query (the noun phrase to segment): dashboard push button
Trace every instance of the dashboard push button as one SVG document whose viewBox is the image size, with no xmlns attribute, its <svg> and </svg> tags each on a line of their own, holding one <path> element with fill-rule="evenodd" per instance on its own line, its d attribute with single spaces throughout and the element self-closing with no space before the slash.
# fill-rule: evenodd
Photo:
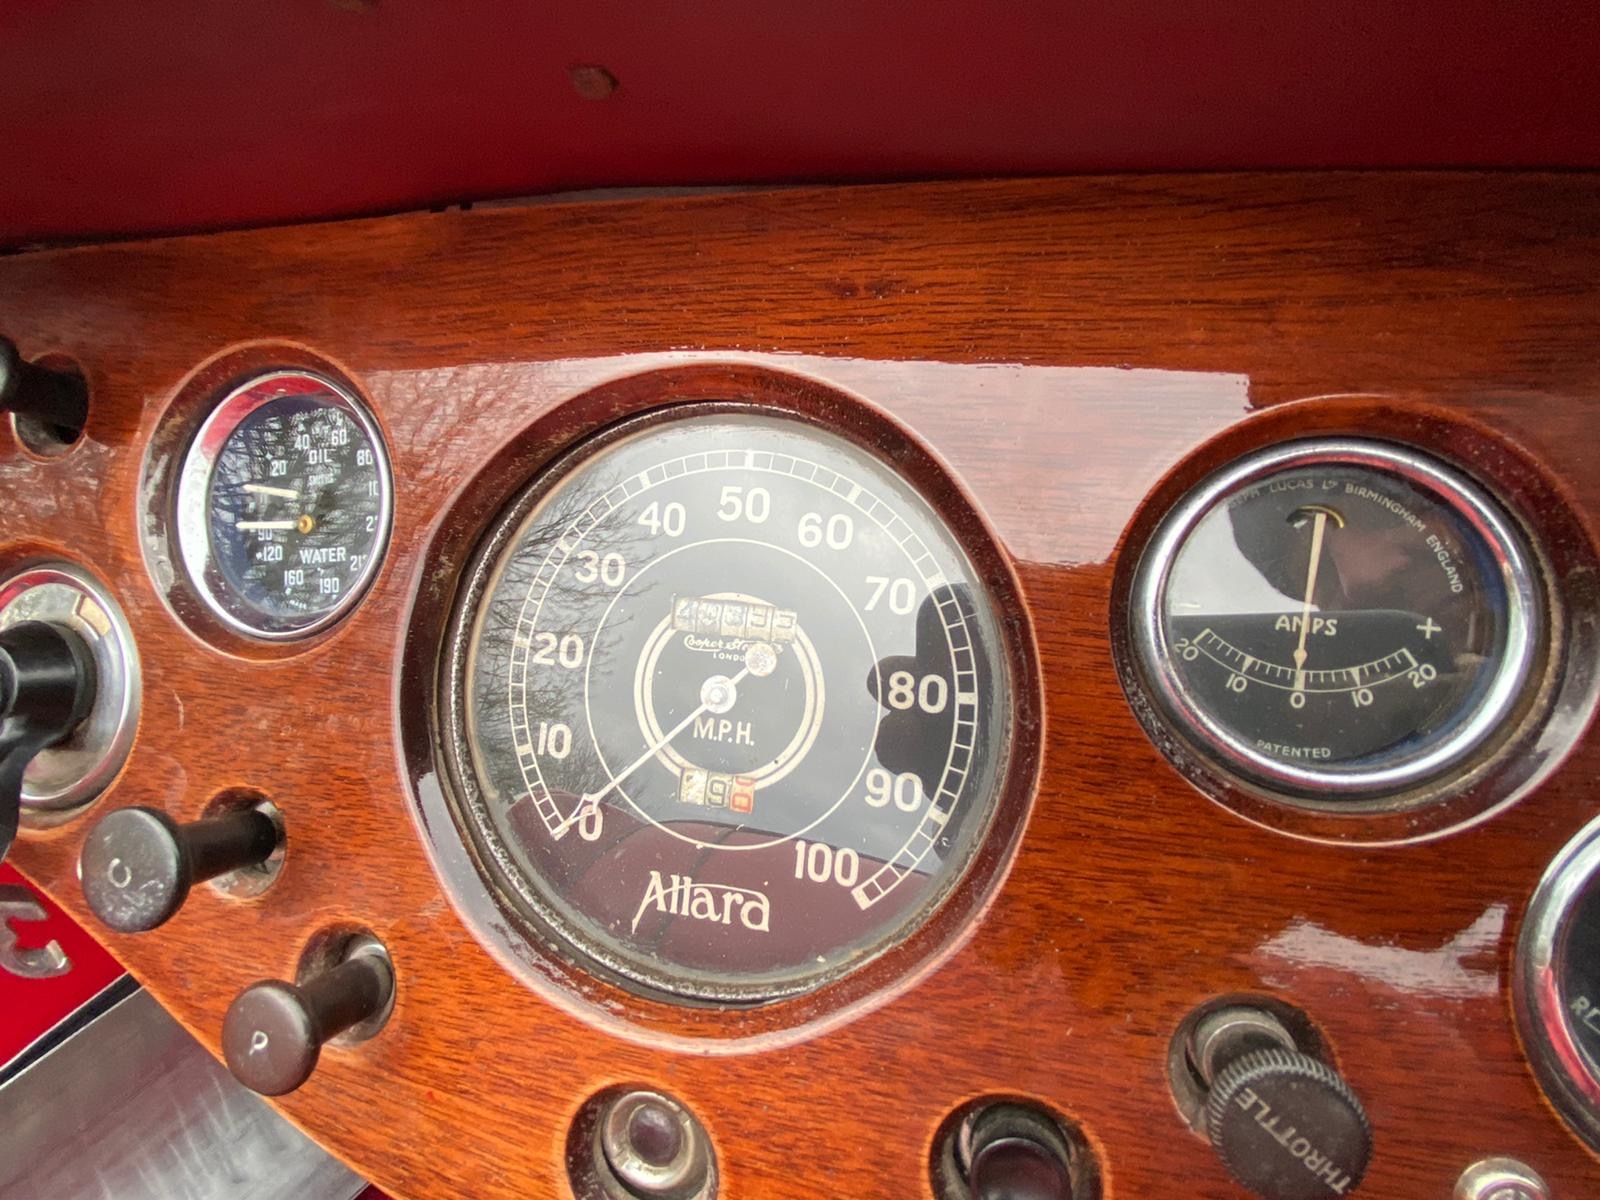
<svg viewBox="0 0 1600 1200">
<path fill-rule="evenodd" d="M 184 904 L 193 885 L 244 868 L 265 863 L 279 846 L 279 828 L 269 816 L 253 808 L 182 825 L 155 808 L 131 807 L 109 813 L 90 830 L 80 855 L 81 885 L 90 908 L 104 925 L 122 934 L 153 930 L 171 919 Z"/>
<path fill-rule="evenodd" d="M 341 963 L 295 984 L 270 979 L 249 986 L 236 998 L 225 1016 L 221 1044 L 228 1068 L 241 1083 L 262 1095 L 281 1095 L 296 1089 L 308 1080 L 317 1065 L 323 1044 L 342 1034 L 353 1040 L 377 1032 L 392 1006 L 396 980 L 387 954 L 375 940 L 358 939 Z"/>
</svg>

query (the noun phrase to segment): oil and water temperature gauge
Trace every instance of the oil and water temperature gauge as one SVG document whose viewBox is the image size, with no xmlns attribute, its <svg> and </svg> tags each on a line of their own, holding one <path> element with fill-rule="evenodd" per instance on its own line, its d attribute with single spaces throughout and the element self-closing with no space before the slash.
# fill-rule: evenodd
<svg viewBox="0 0 1600 1200">
<path fill-rule="evenodd" d="M 210 610 L 231 628 L 257 638 L 280 640 L 306 636 L 329 626 L 350 610 L 373 578 L 389 537 L 392 500 L 391 472 L 381 436 L 372 417 L 347 389 L 325 377 L 301 371 L 279 371 L 256 377 L 230 391 L 201 424 L 184 459 L 177 490 L 177 542 L 192 585 Z"/>
<path fill-rule="evenodd" d="M 1134 645 L 1147 692 L 1186 741 L 1236 775 L 1301 803 L 1340 805 L 1386 797 L 1435 781 L 1483 751 L 1517 709 L 1536 658 L 1542 627 L 1538 590 L 1528 551 L 1516 527 L 1482 491 L 1457 472 L 1410 450 L 1360 439 L 1297 442 L 1246 458 L 1203 484 L 1163 520 L 1140 563 L 1134 587 Z"/>
</svg>

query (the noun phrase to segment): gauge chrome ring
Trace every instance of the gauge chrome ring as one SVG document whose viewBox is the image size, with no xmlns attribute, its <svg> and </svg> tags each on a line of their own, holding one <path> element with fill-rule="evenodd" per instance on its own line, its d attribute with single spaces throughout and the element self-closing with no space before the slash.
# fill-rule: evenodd
<svg viewBox="0 0 1600 1200">
<path fill-rule="evenodd" d="M 65 741 L 44 748 L 30 761 L 21 786 L 22 823 L 39 828 L 68 818 L 100 796 L 123 769 L 136 735 L 141 704 L 141 676 L 139 656 L 129 622 L 107 589 L 86 571 L 68 562 L 50 561 L 27 566 L 0 582 L 0 628 L 35 619 L 65 626 L 82 638 L 94 660 L 96 676 L 95 700 L 87 716 Z"/>
<path fill-rule="evenodd" d="M 212 410 L 196 431 L 180 466 L 175 501 L 175 538 L 190 584 L 209 612 L 230 629 L 256 639 L 285 641 L 308 637 L 337 623 L 358 603 L 374 579 L 384 557 L 392 527 L 393 483 L 387 447 L 375 420 L 349 389 L 320 372 L 287 368 L 253 376 L 233 388 Z M 379 485 L 379 521 L 369 560 L 335 607 L 304 622 L 276 618 L 260 612 L 241 613 L 229 604 L 226 587 L 213 558 L 209 528 L 209 490 L 221 451 L 244 420 L 263 406 L 283 398 L 282 394 L 263 393 L 273 382 L 294 379 L 312 380 L 323 388 L 317 398 L 352 418 L 372 446 Z"/>
<path fill-rule="evenodd" d="M 1194 750 L 1301 808 L 1349 810 L 1351 801 L 1380 799 L 1426 784 L 1465 761 L 1487 743 L 1516 709 L 1536 661 L 1543 630 L 1542 594 L 1523 534 L 1486 493 L 1458 473 L 1422 454 L 1389 443 L 1350 438 L 1303 440 L 1251 454 L 1208 478 L 1163 518 L 1140 560 L 1131 596 L 1133 647 L 1143 682 L 1167 721 Z M 1393 474 L 1434 495 L 1471 527 L 1491 555 L 1505 591 L 1505 646 L 1496 672 L 1472 713 L 1435 745 L 1391 765 L 1310 770 L 1266 756 L 1216 721 L 1169 667 L 1173 651 L 1163 619 L 1168 582 L 1178 553 L 1202 519 L 1233 495 L 1270 476 L 1289 469 L 1324 463 L 1373 469 Z M 1317 803 L 1318 794 L 1330 794 L 1333 804 Z"/>
<path fill-rule="evenodd" d="M 1600 1079 L 1574 1036 L 1563 1005 L 1557 967 L 1563 942 L 1570 930 L 1570 918 L 1579 897 L 1600 871 L 1600 820 L 1591 821 L 1557 856 L 1540 880 L 1525 915 L 1519 939 L 1512 982 L 1513 1003 L 1526 1053 L 1549 1099 L 1576 1133 L 1592 1148 L 1600 1151 Z"/>
</svg>

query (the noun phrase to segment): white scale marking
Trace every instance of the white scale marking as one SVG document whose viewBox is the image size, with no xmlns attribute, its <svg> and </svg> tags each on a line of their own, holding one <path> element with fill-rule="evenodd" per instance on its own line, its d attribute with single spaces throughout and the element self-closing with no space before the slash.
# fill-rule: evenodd
<svg viewBox="0 0 1600 1200">
<path fill-rule="evenodd" d="M 931 592 L 952 587 L 923 541 L 895 512 L 864 487 L 805 459 L 754 450 L 729 451 L 719 459 L 732 469 L 742 456 L 747 469 L 769 471 L 816 483 L 827 478 L 829 492 L 849 484 L 845 499 L 889 534 L 907 555 L 909 565 L 921 576 Z M 953 782 L 959 790 L 968 772 L 954 764 L 958 755 L 969 759 L 973 745 L 957 733 L 946 762 L 946 781 L 937 798 L 949 801 L 946 809 L 930 809 L 923 824 L 890 862 L 851 892 L 863 909 L 878 901 L 908 876 L 936 842 L 930 829 L 945 826 L 960 796 L 947 785 Z M 935 597 L 959 682 L 973 678 L 971 638 L 958 596 Z M 645 469 L 619 487 L 630 500 L 636 487 L 648 489 L 657 483 L 717 469 L 718 456 L 702 452 L 673 462 Z M 591 805 L 595 796 L 582 797 L 575 811 L 564 818 L 546 793 L 535 798 L 541 813 L 548 808 L 558 824 L 551 832 L 559 839 Z M 544 596 L 534 603 L 534 592 L 547 592 L 562 568 L 551 555 L 537 574 L 523 607 L 532 602 L 536 611 L 543 606 Z M 580 530 L 587 533 L 601 522 L 593 504 L 560 538 L 562 551 L 572 552 L 567 537 Z M 526 705 L 512 697 L 513 724 L 526 718 Z M 974 708 L 978 698 L 976 691 L 958 690 L 958 701 Z M 975 730 L 976 722 L 957 717 L 957 730 Z M 527 636 L 515 633 L 513 643 L 527 650 Z M 598 498 L 612 510 L 619 506 L 607 494 Z M 809 477 L 802 475 L 800 467 L 810 467 Z M 523 675 L 513 667 L 513 680 Z"/>
</svg>

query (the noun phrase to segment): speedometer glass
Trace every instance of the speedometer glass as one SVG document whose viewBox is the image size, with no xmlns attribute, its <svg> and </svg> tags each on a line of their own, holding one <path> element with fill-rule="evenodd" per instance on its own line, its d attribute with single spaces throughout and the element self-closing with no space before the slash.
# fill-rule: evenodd
<svg viewBox="0 0 1600 1200">
<path fill-rule="evenodd" d="M 874 454 L 800 419 L 723 406 L 645 421 L 603 437 L 528 489 L 495 524 L 470 575 L 446 665 L 458 812 L 500 894 L 587 963 L 648 991 L 685 999 L 762 1001 L 800 992 L 865 962 L 918 926 L 963 874 L 992 817 L 1007 756 L 1011 703 L 1003 645 L 987 591 L 955 537 L 920 495 Z"/>
<path fill-rule="evenodd" d="M 1461 768 L 1503 728 L 1523 696 L 1539 636 L 1540 618 L 1530 559 L 1519 533 L 1491 499 L 1457 472 L 1415 452 L 1380 443 L 1351 440 L 1295 443 L 1252 456 L 1205 482 L 1163 522 L 1141 562 L 1134 593 L 1136 650 L 1151 692 L 1190 744 L 1245 777 L 1292 798 L 1334 804 L 1385 797 Z"/>
</svg>

